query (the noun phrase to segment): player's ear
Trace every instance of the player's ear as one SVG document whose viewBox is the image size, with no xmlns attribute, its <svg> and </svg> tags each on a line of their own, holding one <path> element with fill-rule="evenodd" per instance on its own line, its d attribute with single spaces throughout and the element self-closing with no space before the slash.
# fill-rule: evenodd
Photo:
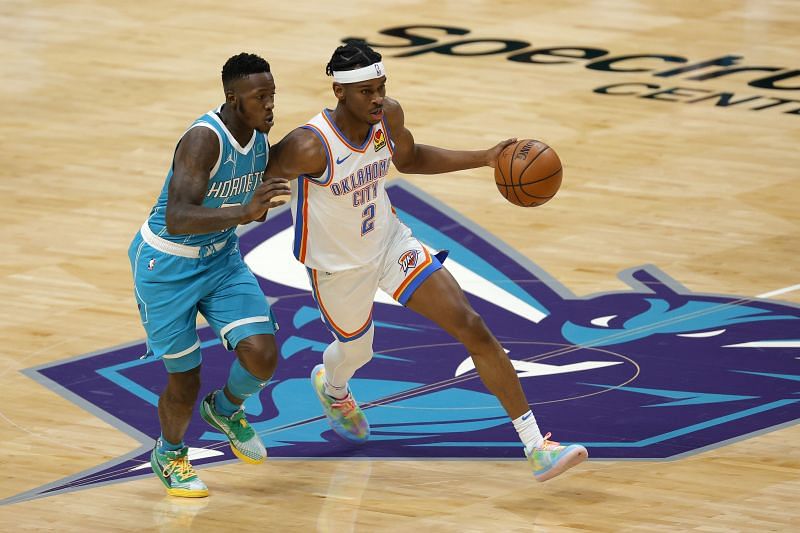
<svg viewBox="0 0 800 533">
<path fill-rule="evenodd" d="M 226 87 L 224 90 L 227 104 L 234 105 L 236 104 L 236 95 L 234 90 L 230 87 Z"/>
<path fill-rule="evenodd" d="M 345 97 L 345 90 L 344 85 L 334 82 L 332 85 L 334 94 L 339 101 L 344 101 Z"/>
</svg>

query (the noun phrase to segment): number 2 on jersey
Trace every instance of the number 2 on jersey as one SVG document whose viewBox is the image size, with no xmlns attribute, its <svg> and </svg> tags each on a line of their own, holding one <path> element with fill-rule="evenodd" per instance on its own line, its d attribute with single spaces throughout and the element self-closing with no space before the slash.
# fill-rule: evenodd
<svg viewBox="0 0 800 533">
<path fill-rule="evenodd" d="M 375 207 L 375 203 L 369 203 L 362 212 L 362 216 L 361 235 L 363 236 L 374 228 Z"/>
</svg>

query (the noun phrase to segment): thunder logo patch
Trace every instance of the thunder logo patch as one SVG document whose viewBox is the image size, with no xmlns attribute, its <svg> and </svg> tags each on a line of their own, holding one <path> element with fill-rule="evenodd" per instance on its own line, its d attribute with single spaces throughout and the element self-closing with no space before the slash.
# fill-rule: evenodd
<svg viewBox="0 0 800 533">
<path fill-rule="evenodd" d="M 418 258 L 420 254 L 420 250 L 413 249 L 404 252 L 398 260 L 398 264 L 399 264 L 403 273 L 405 274 L 411 269 L 415 268 L 418 263 Z"/>
</svg>

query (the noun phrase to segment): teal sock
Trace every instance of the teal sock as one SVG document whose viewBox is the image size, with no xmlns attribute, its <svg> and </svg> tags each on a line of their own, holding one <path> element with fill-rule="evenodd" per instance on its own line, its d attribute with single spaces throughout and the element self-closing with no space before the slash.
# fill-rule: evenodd
<svg viewBox="0 0 800 533">
<path fill-rule="evenodd" d="M 164 438 L 163 433 L 159 438 L 157 444 L 157 448 L 160 453 L 163 453 L 169 451 L 176 451 L 180 450 L 186 446 L 183 441 L 177 444 L 173 444 Z"/>
<path fill-rule="evenodd" d="M 253 375 L 243 367 L 237 358 L 230 368 L 229 376 L 226 386 L 231 395 L 244 401 L 249 397 L 258 392 L 268 383 L 268 380 L 262 380 Z M 220 390 L 215 395 L 214 400 L 214 404 L 216 411 L 224 416 L 230 416 L 241 407 L 230 401 L 224 391 Z"/>
<path fill-rule="evenodd" d="M 224 416 L 229 417 L 241 407 L 230 401 L 225 394 L 223 390 L 219 390 L 215 392 L 214 401 L 214 407 L 215 411 Z"/>
<path fill-rule="evenodd" d="M 231 367 L 227 384 L 228 391 L 235 397 L 245 400 L 251 396 L 261 391 L 267 384 L 269 380 L 263 380 L 255 376 L 242 366 L 238 359 L 234 361 Z"/>
</svg>

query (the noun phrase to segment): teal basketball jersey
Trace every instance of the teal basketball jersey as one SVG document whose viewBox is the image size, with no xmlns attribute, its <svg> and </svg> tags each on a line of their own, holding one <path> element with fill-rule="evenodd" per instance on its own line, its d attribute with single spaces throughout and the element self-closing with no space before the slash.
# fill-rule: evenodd
<svg viewBox="0 0 800 533">
<path fill-rule="evenodd" d="M 262 180 L 268 159 L 269 147 L 266 134 L 254 130 L 253 134 L 246 146 L 242 147 L 228 130 L 219 115 L 222 105 L 197 119 L 187 130 L 197 127 L 206 127 L 215 132 L 219 140 L 220 152 L 218 160 L 212 169 L 205 197 L 201 206 L 212 208 L 223 208 L 248 203 L 251 199 L 255 189 Z M 175 235 L 168 233 L 166 225 L 166 211 L 169 185 L 173 174 L 174 160 L 168 173 L 160 195 L 148 218 L 148 224 L 153 233 L 162 238 L 178 244 L 190 246 L 203 246 L 219 243 L 234 237 L 235 227 L 221 231 L 204 234 L 183 234 Z"/>
</svg>

